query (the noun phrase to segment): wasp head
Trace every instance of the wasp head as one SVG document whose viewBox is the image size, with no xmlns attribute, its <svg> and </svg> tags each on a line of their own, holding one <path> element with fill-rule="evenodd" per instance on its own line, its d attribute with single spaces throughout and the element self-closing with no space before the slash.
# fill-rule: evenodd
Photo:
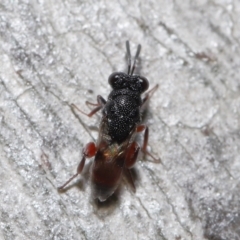
<svg viewBox="0 0 240 240">
<path fill-rule="evenodd" d="M 133 91 L 138 91 L 136 92 L 142 93 L 148 89 L 149 85 L 147 78 L 137 75 L 129 75 L 125 73 L 121 72 L 113 72 L 109 77 L 108 81 L 111 86 L 114 90 L 123 89 L 129 89 Z"/>
</svg>

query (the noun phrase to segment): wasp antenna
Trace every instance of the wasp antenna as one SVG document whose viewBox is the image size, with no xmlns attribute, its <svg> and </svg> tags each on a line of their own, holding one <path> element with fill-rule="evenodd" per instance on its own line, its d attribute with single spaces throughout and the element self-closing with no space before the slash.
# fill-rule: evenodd
<svg viewBox="0 0 240 240">
<path fill-rule="evenodd" d="M 126 44 L 127 55 L 128 67 L 128 76 L 130 74 L 131 66 L 131 55 L 129 42 L 127 39 Z"/>
<path fill-rule="evenodd" d="M 132 67 L 131 74 L 129 75 L 133 75 L 136 65 L 136 60 L 138 59 L 141 49 L 141 45 L 139 44 L 138 46 L 134 60 L 134 62 Z"/>
</svg>

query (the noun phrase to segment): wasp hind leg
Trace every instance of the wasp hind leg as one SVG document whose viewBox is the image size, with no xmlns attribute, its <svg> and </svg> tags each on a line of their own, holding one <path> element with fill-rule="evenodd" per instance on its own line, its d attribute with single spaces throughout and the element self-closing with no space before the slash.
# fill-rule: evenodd
<svg viewBox="0 0 240 240">
<path fill-rule="evenodd" d="M 136 192 L 136 190 L 132 174 L 131 169 L 134 165 L 137 160 L 138 155 L 140 148 L 137 142 L 132 142 L 130 146 L 128 148 L 127 153 L 125 159 L 125 167 L 124 169 L 127 180 L 131 186 L 134 193 Z"/>
<path fill-rule="evenodd" d="M 63 192 L 65 187 L 74 179 L 81 173 L 84 167 L 86 158 L 90 158 L 94 156 L 95 156 L 96 152 L 96 147 L 95 143 L 91 142 L 87 144 L 83 150 L 83 155 L 81 160 L 77 168 L 77 172 L 62 185 L 63 186 L 58 187 L 58 191 L 61 192 Z"/>
<path fill-rule="evenodd" d="M 124 174 L 127 180 L 127 181 L 130 185 L 133 192 L 136 193 L 136 189 L 133 178 L 132 174 L 131 169 L 124 168 Z"/>
</svg>

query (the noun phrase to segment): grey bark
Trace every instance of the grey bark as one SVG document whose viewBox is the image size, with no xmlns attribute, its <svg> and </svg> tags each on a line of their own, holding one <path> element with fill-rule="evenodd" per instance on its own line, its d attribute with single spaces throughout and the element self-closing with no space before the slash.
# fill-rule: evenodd
<svg viewBox="0 0 240 240">
<path fill-rule="evenodd" d="M 0 239 L 177 239 L 240 239 L 240 112 L 240 50 L 240 2 L 236 0 L 224 1 L 140 1 L 134 2 L 86 1 L 1 1 L 0 6 L 0 181 Z M 134 169 L 135 173 L 136 193 L 132 192 L 130 186 L 124 181 L 115 195 L 102 205 L 92 199 L 89 181 L 89 170 L 92 160 L 87 161 L 83 174 L 61 195 L 56 189 L 76 171 L 84 145 L 97 137 L 97 131 L 91 131 L 91 127 L 98 126 L 100 114 L 90 119 L 72 110 L 69 104 L 74 103 L 85 112 L 89 111 L 85 104 L 86 100 L 95 102 L 98 94 L 106 98 L 110 90 L 107 80 L 112 71 L 125 69 L 125 40 L 130 40 L 133 52 L 139 42 L 142 46 L 141 59 L 141 73 L 148 78 L 151 86 L 159 83 L 159 88 L 151 100 L 146 119 L 150 129 L 149 150 L 161 159 L 161 164 L 152 163 L 148 157 L 146 161 L 139 160 Z"/>
</svg>

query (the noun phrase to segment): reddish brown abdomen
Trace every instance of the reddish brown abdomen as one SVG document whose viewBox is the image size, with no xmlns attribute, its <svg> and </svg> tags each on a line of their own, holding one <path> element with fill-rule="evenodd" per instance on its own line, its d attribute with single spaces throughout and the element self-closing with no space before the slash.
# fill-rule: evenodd
<svg viewBox="0 0 240 240">
<path fill-rule="evenodd" d="M 99 199 L 101 201 L 105 201 L 108 197 L 112 195 L 118 186 L 121 180 L 123 167 L 123 160 L 120 156 L 116 159 L 108 159 L 100 150 L 96 155 L 95 160 L 92 167 L 92 176 L 91 176 L 93 191 L 94 197 Z"/>
</svg>

